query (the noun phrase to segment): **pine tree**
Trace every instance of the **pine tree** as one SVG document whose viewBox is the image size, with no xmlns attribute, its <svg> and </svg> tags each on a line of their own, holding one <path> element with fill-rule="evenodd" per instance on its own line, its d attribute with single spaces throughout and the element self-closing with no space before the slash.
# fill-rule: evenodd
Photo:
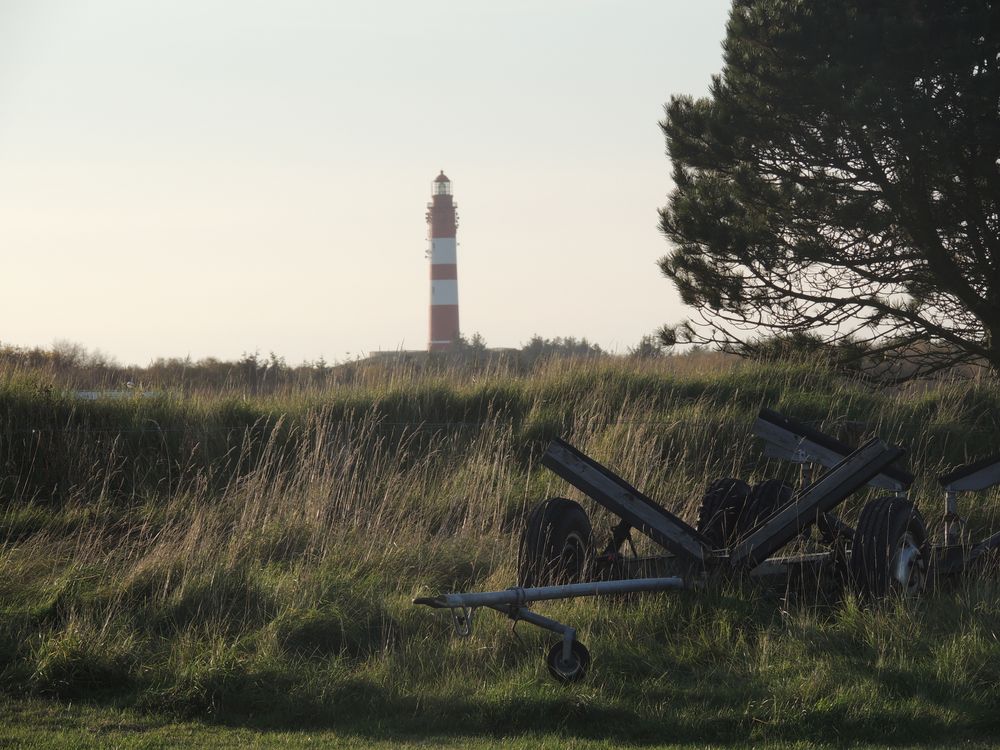
<svg viewBox="0 0 1000 750">
<path fill-rule="evenodd" d="M 664 340 L 712 341 L 735 350 L 765 332 L 782 335 L 800 332 L 819 334 L 831 344 L 850 341 L 859 351 L 920 353 L 917 374 L 963 362 L 986 363 L 1000 372 L 1000 2 L 978 0 L 735 0 L 727 26 L 723 72 L 713 79 L 709 97 L 674 96 L 662 121 L 676 185 L 661 215 L 661 228 L 673 248 L 659 263 L 687 304 L 698 308 L 692 320 L 660 333 Z"/>
</svg>

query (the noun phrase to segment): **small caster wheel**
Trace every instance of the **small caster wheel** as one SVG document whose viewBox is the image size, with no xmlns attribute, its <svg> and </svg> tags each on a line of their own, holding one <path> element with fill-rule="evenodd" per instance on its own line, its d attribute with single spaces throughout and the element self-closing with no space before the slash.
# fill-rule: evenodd
<svg viewBox="0 0 1000 750">
<path fill-rule="evenodd" d="M 547 663 L 550 673 L 556 681 L 565 684 L 582 680 L 585 676 L 591 660 L 589 652 L 585 646 L 578 641 L 574 640 L 571 645 L 571 656 L 569 661 L 563 660 L 563 642 L 559 641 L 552 646 L 547 657 Z"/>
</svg>

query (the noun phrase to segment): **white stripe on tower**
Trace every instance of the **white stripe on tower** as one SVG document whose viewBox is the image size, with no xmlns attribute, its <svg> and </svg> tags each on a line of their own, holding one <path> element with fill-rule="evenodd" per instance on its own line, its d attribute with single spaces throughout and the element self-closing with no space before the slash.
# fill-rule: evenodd
<svg viewBox="0 0 1000 750">
<path fill-rule="evenodd" d="M 427 218 L 431 244 L 430 265 L 431 298 L 430 302 L 429 351 L 446 351 L 451 349 L 459 334 L 456 237 L 457 218 L 451 190 L 451 183 L 442 171 L 432 185 L 432 202 L 428 204 Z"/>
<path fill-rule="evenodd" d="M 432 239 L 431 258 L 431 263 L 435 265 L 444 264 L 456 264 L 456 241 L 455 237 Z"/>
<path fill-rule="evenodd" d="M 448 305 L 458 306 L 458 298 L 457 279 L 440 279 L 431 281 L 431 306 Z"/>
</svg>

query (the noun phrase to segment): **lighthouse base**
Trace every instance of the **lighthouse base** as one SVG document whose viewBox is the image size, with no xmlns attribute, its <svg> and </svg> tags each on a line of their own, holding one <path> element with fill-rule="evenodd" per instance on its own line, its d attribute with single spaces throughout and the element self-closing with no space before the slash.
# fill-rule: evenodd
<svg viewBox="0 0 1000 750">
<path fill-rule="evenodd" d="M 430 326 L 429 351 L 448 351 L 452 349 L 459 336 L 459 323 L 458 304 L 454 305 L 432 305 L 430 312 Z"/>
</svg>

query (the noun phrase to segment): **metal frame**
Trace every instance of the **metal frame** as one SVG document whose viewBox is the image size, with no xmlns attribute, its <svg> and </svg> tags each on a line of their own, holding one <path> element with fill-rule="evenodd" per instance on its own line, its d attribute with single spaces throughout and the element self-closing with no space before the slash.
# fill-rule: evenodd
<svg viewBox="0 0 1000 750">
<path fill-rule="evenodd" d="M 563 650 L 563 660 L 571 660 L 571 648 L 576 635 L 576 629 L 532 611 L 527 605 L 534 602 L 592 596 L 660 591 L 685 588 L 685 581 L 679 577 L 666 577 L 592 582 L 532 588 L 513 587 L 502 591 L 448 594 L 437 597 L 416 598 L 413 603 L 436 608 L 448 608 L 451 612 L 454 632 L 460 637 L 469 637 L 473 631 L 473 620 L 476 609 L 486 607 L 501 612 L 516 622 L 524 621 L 562 636 Z"/>
<path fill-rule="evenodd" d="M 708 570 L 747 571 L 754 578 L 788 577 L 790 571 L 806 566 L 821 568 L 851 553 L 841 541 L 855 533 L 831 512 L 852 494 L 866 485 L 905 494 L 915 478 L 895 465 L 905 452 L 874 437 L 856 450 L 816 429 L 764 408 L 753 425 L 752 433 L 765 441 L 764 454 L 803 465 L 803 486 L 791 499 L 735 542 L 731 549 L 713 550 L 705 536 L 605 467 L 560 438 L 552 442 L 540 462 L 621 520 L 611 531 L 612 540 L 601 559 L 619 560 L 618 550 L 635 528 L 665 549 L 664 556 L 633 560 L 642 571 L 648 562 L 673 564 L 682 574 L 673 576 L 631 578 L 488 592 L 458 593 L 416 599 L 413 603 L 450 610 L 456 635 L 471 636 L 476 608 L 486 607 L 561 635 L 563 659 L 569 662 L 576 629 L 541 615 L 528 608 L 532 602 L 588 596 L 673 590 L 692 587 Z M 981 490 L 1000 484 L 1000 454 L 952 471 L 939 479 L 946 492 L 945 543 L 934 547 L 930 565 L 939 573 L 960 572 L 991 550 L 1000 548 L 1000 531 L 966 549 L 955 543 L 954 525 L 958 524 L 957 496 L 960 491 Z M 830 550 L 779 558 L 773 554 L 816 524 Z M 811 464 L 821 465 L 828 470 L 813 482 Z"/>
<path fill-rule="evenodd" d="M 634 528 L 645 534 L 678 557 L 697 564 L 705 564 L 709 546 L 708 541 L 691 526 L 650 499 L 608 469 L 559 438 L 550 443 L 541 463 Z"/>
<path fill-rule="evenodd" d="M 752 426 L 752 433 L 765 441 L 764 456 L 803 464 L 815 463 L 828 468 L 834 467 L 853 451 L 850 446 L 805 424 L 792 419 L 770 409 L 762 409 Z M 866 482 L 870 486 L 904 493 L 914 481 L 913 475 L 890 465 Z"/>
<path fill-rule="evenodd" d="M 880 439 L 874 438 L 844 458 L 818 480 L 798 493 L 784 506 L 777 511 L 737 544 L 730 556 L 732 566 L 756 567 L 778 550 L 799 535 L 823 514 L 830 511 L 854 492 L 867 484 L 887 467 L 900 458 L 904 452 L 901 448 L 889 446 Z"/>
<path fill-rule="evenodd" d="M 963 544 L 961 529 L 964 522 L 958 511 L 958 497 L 961 492 L 984 491 L 1000 484 L 1000 453 L 957 468 L 937 479 L 945 491 L 943 520 L 944 528 L 942 544 L 936 546 L 934 558 L 939 571 L 945 575 L 960 572 L 975 563 L 985 554 L 1000 547 L 1000 532 L 995 533 L 975 544 Z"/>
</svg>

